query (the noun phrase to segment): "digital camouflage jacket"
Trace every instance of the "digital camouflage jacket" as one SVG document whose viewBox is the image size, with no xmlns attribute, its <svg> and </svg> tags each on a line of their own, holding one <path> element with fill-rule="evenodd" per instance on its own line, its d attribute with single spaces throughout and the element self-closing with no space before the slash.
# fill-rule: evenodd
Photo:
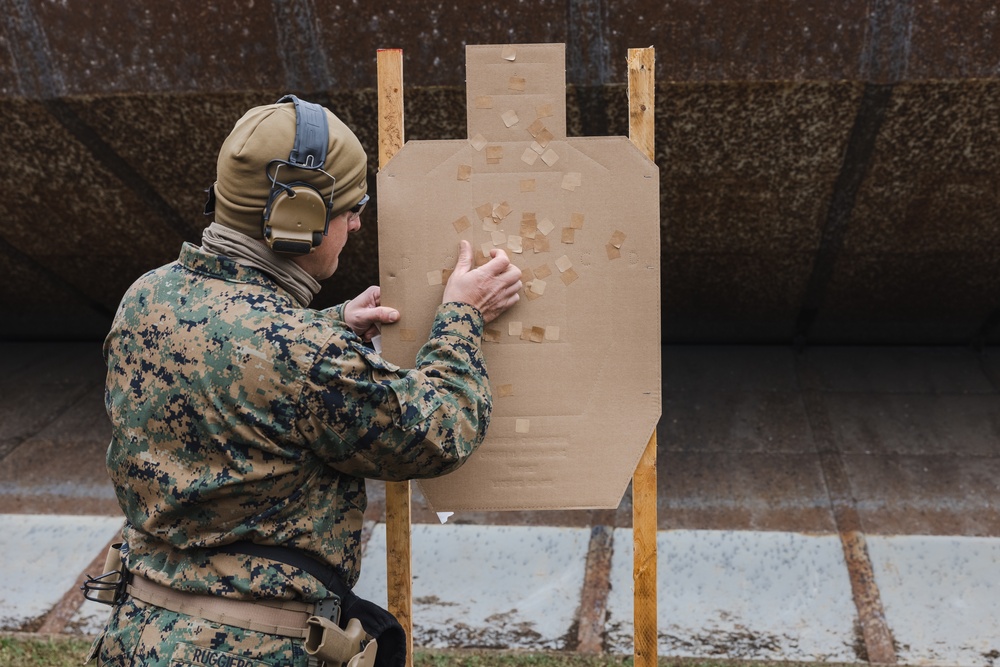
<svg viewBox="0 0 1000 667">
<path fill-rule="evenodd" d="M 295 548 L 334 566 L 351 587 L 359 576 L 360 536 L 366 501 L 364 478 L 400 480 L 441 475 L 460 466 L 484 439 L 491 410 L 491 396 L 480 344 L 484 320 L 475 308 L 459 303 L 442 304 L 413 370 L 400 370 L 367 347 L 342 320 L 342 306 L 324 311 L 298 307 L 293 298 L 263 273 L 186 243 L 177 261 L 143 275 L 125 294 L 103 348 L 108 368 L 105 403 L 114 430 L 106 460 L 125 518 L 129 569 L 157 582 L 187 591 L 243 598 L 292 598 L 313 601 L 327 597 L 326 588 L 300 570 L 257 557 L 212 553 L 210 548 L 241 540 Z"/>
</svg>

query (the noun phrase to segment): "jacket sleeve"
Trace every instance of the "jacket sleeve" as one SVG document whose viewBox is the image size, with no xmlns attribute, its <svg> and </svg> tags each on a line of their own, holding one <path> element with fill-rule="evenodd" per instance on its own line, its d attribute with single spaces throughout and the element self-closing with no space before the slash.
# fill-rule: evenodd
<svg viewBox="0 0 1000 667">
<path fill-rule="evenodd" d="M 347 324 L 343 313 L 348 302 L 344 302 L 335 306 L 324 309 L 323 313 L 334 320 L 342 324 Z"/>
<path fill-rule="evenodd" d="M 459 467 L 481 443 L 487 431 L 491 409 L 491 393 L 481 346 L 483 319 L 478 310 L 465 304 L 449 303 L 438 308 L 428 341 L 418 353 L 414 370 L 402 370 L 386 361 L 351 334 L 334 336 L 313 364 L 303 391 L 305 414 L 302 429 L 314 452 L 328 465 L 345 474 L 383 480 L 399 480 L 439 476 Z"/>
</svg>

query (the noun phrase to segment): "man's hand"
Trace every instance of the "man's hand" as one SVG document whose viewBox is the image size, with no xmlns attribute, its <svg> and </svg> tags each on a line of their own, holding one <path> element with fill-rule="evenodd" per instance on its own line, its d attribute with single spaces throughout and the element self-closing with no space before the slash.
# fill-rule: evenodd
<svg viewBox="0 0 1000 667">
<path fill-rule="evenodd" d="M 445 287 L 442 303 L 459 302 L 475 306 L 482 314 L 486 323 L 490 322 L 514 305 L 519 299 L 519 291 L 522 287 L 520 269 L 511 263 L 505 252 L 499 248 L 491 250 L 491 260 L 481 267 L 473 268 L 473 256 L 471 244 L 463 239 L 460 243 L 460 254 L 454 270 Z"/>
<path fill-rule="evenodd" d="M 343 311 L 345 322 L 357 335 L 369 342 L 379 331 L 378 324 L 396 322 L 399 318 L 399 312 L 394 309 L 380 306 L 380 286 L 371 286 L 364 292 L 346 304 Z"/>
</svg>

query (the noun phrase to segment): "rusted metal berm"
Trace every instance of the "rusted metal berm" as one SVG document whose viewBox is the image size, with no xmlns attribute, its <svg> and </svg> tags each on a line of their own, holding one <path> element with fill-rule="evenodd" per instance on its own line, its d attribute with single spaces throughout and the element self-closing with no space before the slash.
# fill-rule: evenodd
<svg viewBox="0 0 1000 667">
<path fill-rule="evenodd" d="M 307 0 L 112 3 L 87 0 L 0 0 L 0 140 L 3 198 L 0 208 L 0 338 L 100 338 L 126 286 L 143 271 L 175 258 L 180 242 L 200 239 L 203 191 L 213 180 L 216 150 L 243 110 L 291 91 L 328 105 L 356 128 L 370 155 L 376 153 L 375 51 L 386 46 L 405 50 L 407 138 L 444 139 L 465 137 L 464 54 L 465 43 L 566 42 L 570 135 L 626 134 L 625 59 L 628 47 L 657 47 L 657 144 L 661 179 L 664 338 L 668 342 L 777 342 L 996 343 L 1000 338 L 1000 11 L 993 0 L 947 3 L 928 0 L 588 1 L 477 4 L 387 0 L 377 6 Z M 377 206 L 373 206 L 317 305 L 333 304 L 377 279 Z"/>
</svg>

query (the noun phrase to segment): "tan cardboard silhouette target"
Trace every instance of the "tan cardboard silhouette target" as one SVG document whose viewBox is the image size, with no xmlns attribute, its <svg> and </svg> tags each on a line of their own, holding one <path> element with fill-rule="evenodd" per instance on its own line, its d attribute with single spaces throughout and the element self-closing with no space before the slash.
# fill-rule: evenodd
<svg viewBox="0 0 1000 667">
<path fill-rule="evenodd" d="M 442 478 L 420 481 L 421 490 L 435 511 L 594 508 L 617 507 L 660 416 L 659 196 L 657 167 L 625 137 L 566 138 L 564 44 L 467 46 L 468 140 L 407 142 L 378 174 L 379 254 L 383 304 L 400 309 L 401 321 L 382 330 L 383 356 L 393 363 L 409 367 L 427 337 L 462 238 L 470 241 L 481 264 L 493 248 L 503 248 L 524 274 L 525 287 L 518 305 L 487 326 L 483 344 L 493 395 L 493 413 L 486 441 L 461 469 Z"/>
</svg>

